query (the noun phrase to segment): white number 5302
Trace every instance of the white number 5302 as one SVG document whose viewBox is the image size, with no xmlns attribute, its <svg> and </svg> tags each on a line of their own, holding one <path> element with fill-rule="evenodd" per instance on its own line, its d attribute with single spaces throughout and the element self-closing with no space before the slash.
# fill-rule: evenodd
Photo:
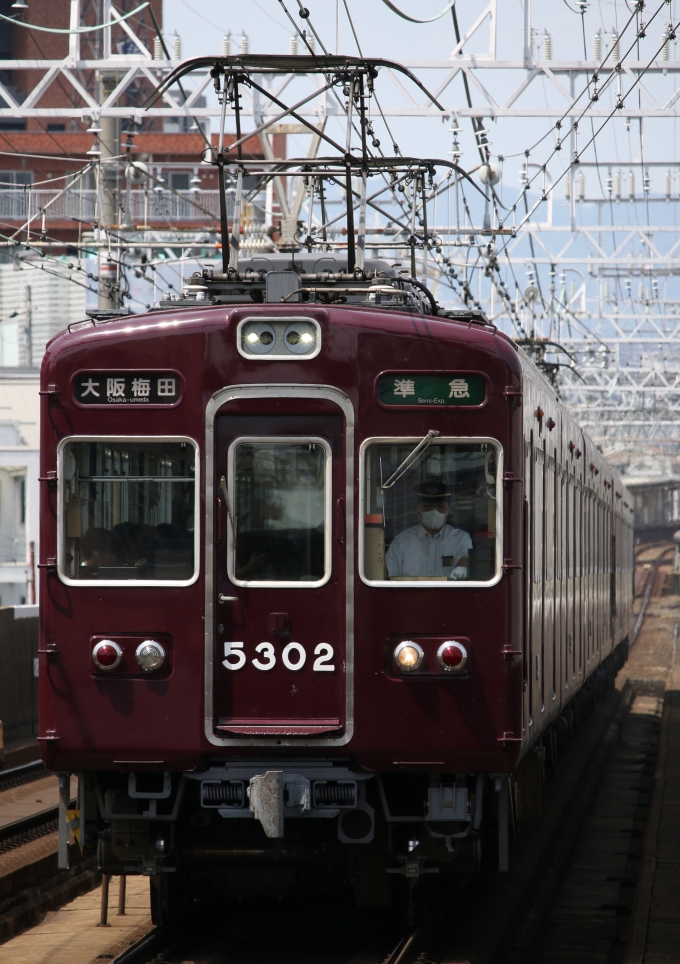
<svg viewBox="0 0 680 964">
<path fill-rule="evenodd" d="M 281 660 L 287 669 L 294 672 L 301 670 L 306 663 L 307 655 L 305 648 L 297 642 L 290 642 L 284 648 L 281 654 Z M 227 669 L 233 671 L 242 669 L 247 661 L 243 642 L 225 642 L 223 666 Z M 251 660 L 252 666 L 261 671 L 269 671 L 275 667 L 277 660 L 275 647 L 270 642 L 263 642 L 255 647 L 255 651 L 258 655 Z M 327 643 L 319 643 L 314 650 L 315 659 L 313 665 L 313 672 L 335 672 L 335 667 L 332 662 L 334 654 L 333 647 Z"/>
</svg>

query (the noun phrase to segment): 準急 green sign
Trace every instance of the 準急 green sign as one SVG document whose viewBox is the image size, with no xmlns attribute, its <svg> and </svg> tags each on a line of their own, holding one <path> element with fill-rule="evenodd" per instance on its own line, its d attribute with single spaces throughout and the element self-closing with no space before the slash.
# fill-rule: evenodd
<svg viewBox="0 0 680 964">
<path fill-rule="evenodd" d="M 479 375 L 467 375 L 463 373 L 437 374 L 405 374 L 382 375 L 379 382 L 379 399 L 385 405 L 459 406 L 475 406 L 483 403 L 486 395 L 486 380 Z"/>
</svg>

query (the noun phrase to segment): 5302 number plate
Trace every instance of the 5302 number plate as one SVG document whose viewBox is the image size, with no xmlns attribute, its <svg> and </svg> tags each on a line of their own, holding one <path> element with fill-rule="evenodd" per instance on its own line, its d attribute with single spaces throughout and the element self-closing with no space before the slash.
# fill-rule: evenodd
<svg viewBox="0 0 680 964">
<path fill-rule="evenodd" d="M 280 658 L 285 668 L 294 672 L 300 671 L 305 665 L 307 660 L 307 653 L 303 645 L 297 642 L 289 642 L 282 650 Z M 228 670 L 235 671 L 245 668 L 247 658 L 244 648 L 244 642 L 224 642 L 224 659 L 221 664 Z M 259 671 L 270 671 L 277 665 L 277 653 L 273 644 L 269 642 L 263 642 L 255 646 L 254 650 L 257 655 L 251 659 L 251 664 Z M 335 667 L 332 662 L 334 654 L 333 648 L 330 644 L 323 642 L 316 645 L 313 652 L 315 659 L 312 668 L 314 672 L 335 672 Z"/>
</svg>

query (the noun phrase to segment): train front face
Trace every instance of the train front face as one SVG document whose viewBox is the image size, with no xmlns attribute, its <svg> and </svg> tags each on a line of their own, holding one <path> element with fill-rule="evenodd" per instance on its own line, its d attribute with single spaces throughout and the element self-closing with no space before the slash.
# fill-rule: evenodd
<svg viewBox="0 0 680 964">
<path fill-rule="evenodd" d="M 250 847 L 261 857 L 268 847 L 289 847 L 298 862 L 336 847 L 340 863 L 362 843 L 403 872 L 414 839 L 423 838 L 418 860 L 447 860 L 474 823 L 476 774 L 505 774 L 516 765 L 522 743 L 521 589 L 522 451 L 520 365 L 512 343 L 488 326 L 380 310 L 255 305 L 162 312 L 63 332 L 49 347 L 43 364 L 41 639 L 41 747 L 49 768 L 79 773 L 84 845 L 98 847 L 108 871 L 157 875 L 204 861 L 241 860 Z"/>
</svg>

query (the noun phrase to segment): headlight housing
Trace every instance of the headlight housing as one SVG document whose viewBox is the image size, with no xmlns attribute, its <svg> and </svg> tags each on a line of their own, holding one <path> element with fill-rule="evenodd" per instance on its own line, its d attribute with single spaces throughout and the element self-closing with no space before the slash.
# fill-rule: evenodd
<svg viewBox="0 0 680 964">
<path fill-rule="evenodd" d="M 242 327 L 242 342 L 244 350 L 249 354 L 266 354 L 273 350 L 276 344 L 276 333 L 274 329 L 271 325 L 264 322 L 251 322 Z"/>
</svg>

